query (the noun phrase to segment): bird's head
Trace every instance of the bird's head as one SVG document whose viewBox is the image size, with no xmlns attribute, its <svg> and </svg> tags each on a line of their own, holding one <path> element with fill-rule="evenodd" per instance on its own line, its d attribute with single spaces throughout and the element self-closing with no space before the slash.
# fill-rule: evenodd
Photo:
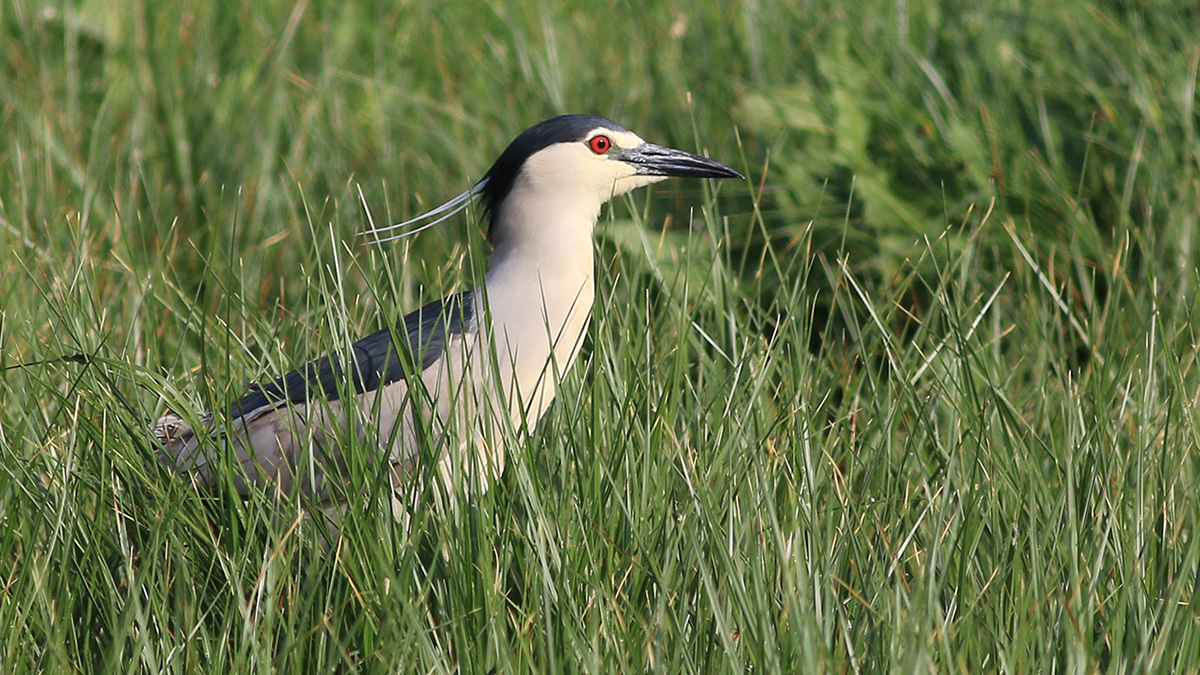
<svg viewBox="0 0 1200 675">
<path fill-rule="evenodd" d="M 716 161 L 684 151 L 648 143 L 631 131 L 608 119 L 589 115 L 569 114 L 546 120 L 524 131 L 510 143 L 480 181 L 468 191 L 417 218 L 366 233 L 374 235 L 426 221 L 414 229 L 379 241 L 408 236 L 441 222 L 462 210 L 476 197 L 481 198 L 483 209 L 489 220 L 488 238 L 495 245 L 504 235 L 502 223 L 508 205 L 518 203 L 535 210 L 558 210 L 551 214 L 565 218 L 578 213 L 594 219 L 602 204 L 613 197 L 669 177 L 744 178 L 739 172 Z"/>
<path fill-rule="evenodd" d="M 708 178 L 742 178 L 741 174 L 725 165 L 698 155 L 646 142 L 636 134 L 611 120 L 594 116 L 573 114 L 552 118 L 529 128 L 510 143 L 480 182 L 483 207 L 490 219 L 489 238 L 496 242 L 498 220 L 507 201 L 514 198 L 549 204 L 567 204 L 583 213 L 596 213 L 602 204 L 614 197 L 673 176 Z"/>
</svg>

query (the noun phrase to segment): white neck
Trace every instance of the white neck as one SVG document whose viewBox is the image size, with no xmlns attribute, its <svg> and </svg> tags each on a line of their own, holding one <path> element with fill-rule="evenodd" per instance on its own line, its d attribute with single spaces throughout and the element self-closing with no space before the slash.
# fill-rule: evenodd
<svg viewBox="0 0 1200 675">
<path fill-rule="evenodd" d="M 535 419 L 554 397 L 555 373 L 566 373 L 578 353 L 594 299 L 592 231 L 601 205 L 579 209 L 579 201 L 566 197 L 505 200 L 495 218 L 496 247 L 489 260 L 490 269 L 486 276 L 486 296 L 501 373 L 513 375 L 527 414 Z"/>
<path fill-rule="evenodd" d="M 600 204 L 581 206 L 571 198 L 519 199 L 512 197 L 501 204 L 492 230 L 494 250 L 489 259 L 489 281 L 496 273 L 522 273 L 537 268 L 544 274 L 560 275 L 584 272 L 591 278 L 593 257 L 592 234 L 599 215 Z"/>
</svg>

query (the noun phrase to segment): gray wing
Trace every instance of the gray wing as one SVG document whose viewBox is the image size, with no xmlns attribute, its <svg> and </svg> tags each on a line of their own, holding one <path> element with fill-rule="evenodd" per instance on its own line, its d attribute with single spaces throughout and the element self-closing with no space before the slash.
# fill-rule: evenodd
<svg viewBox="0 0 1200 675">
<path fill-rule="evenodd" d="M 366 393 L 406 377 L 408 373 L 423 371 L 440 358 L 451 336 L 474 330 L 475 321 L 472 291 L 465 291 L 430 303 L 407 315 L 395 330 L 384 329 L 354 342 L 346 360 L 339 352 L 329 354 L 264 385 L 253 385 L 250 392 L 229 407 L 228 416 L 232 420 L 264 407 L 306 403 L 314 399 L 329 401 L 337 400 L 343 392 Z"/>
</svg>

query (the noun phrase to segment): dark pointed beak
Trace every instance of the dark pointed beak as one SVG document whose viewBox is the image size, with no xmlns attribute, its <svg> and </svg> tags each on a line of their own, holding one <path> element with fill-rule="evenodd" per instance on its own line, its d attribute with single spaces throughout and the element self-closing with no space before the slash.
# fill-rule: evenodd
<svg viewBox="0 0 1200 675">
<path fill-rule="evenodd" d="M 739 172 L 723 164 L 701 156 L 675 149 L 644 142 L 641 146 L 624 151 L 620 154 L 619 159 L 635 167 L 639 175 L 710 178 L 745 178 Z"/>
</svg>

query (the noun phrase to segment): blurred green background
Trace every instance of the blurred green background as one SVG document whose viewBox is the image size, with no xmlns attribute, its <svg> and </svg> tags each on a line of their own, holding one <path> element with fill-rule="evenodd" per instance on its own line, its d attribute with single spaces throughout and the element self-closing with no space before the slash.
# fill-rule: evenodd
<svg viewBox="0 0 1200 675">
<path fill-rule="evenodd" d="M 20 671 L 334 670 L 469 672 L 1172 671 L 1200 664 L 1197 517 L 1196 333 L 1200 6 L 1164 1 L 568 2 L 215 2 L 192 0 L 52 3 L 6 0 L 0 7 L 0 500 L 0 660 Z M 273 376 L 475 279 L 487 248 L 479 227 L 464 217 L 403 244 L 363 248 L 355 233 L 412 216 L 466 189 L 521 129 L 564 111 L 606 115 L 654 142 L 707 153 L 749 176 L 715 187 L 674 180 L 612 204 L 597 229 L 599 298 L 588 346 L 553 410 L 498 487 L 462 514 L 419 511 L 407 531 L 371 507 L 351 513 L 342 539 L 332 544 L 282 518 L 278 503 L 197 495 L 157 466 L 146 430 L 163 409 L 219 409 L 250 381 Z M 37 362 L 81 353 L 89 362 Z"/>
</svg>

